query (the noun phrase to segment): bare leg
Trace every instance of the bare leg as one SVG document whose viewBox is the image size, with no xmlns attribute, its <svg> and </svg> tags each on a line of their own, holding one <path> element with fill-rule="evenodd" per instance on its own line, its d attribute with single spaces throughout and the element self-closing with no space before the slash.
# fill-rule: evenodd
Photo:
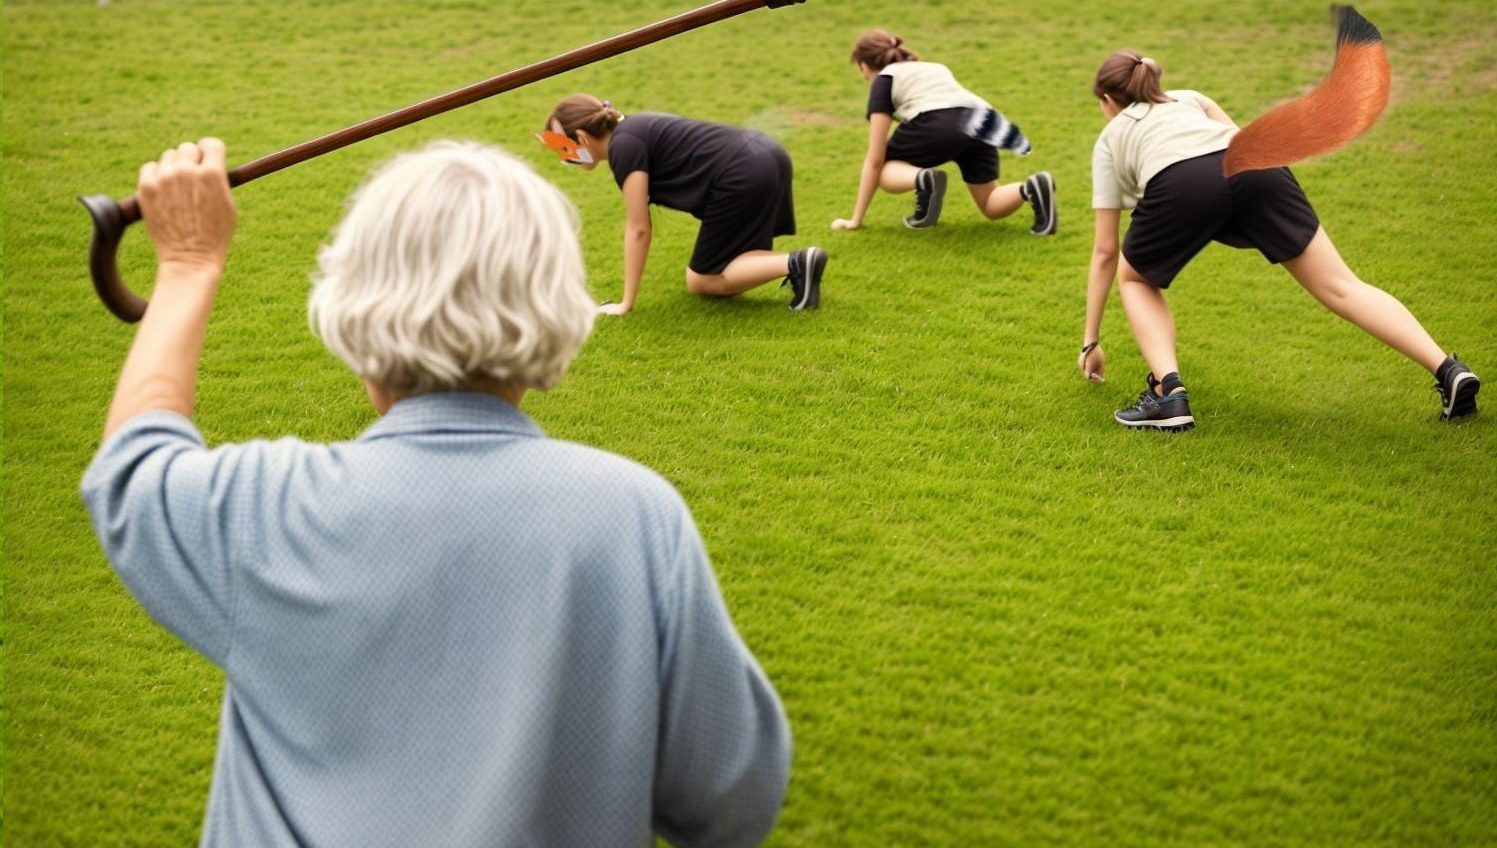
<svg viewBox="0 0 1497 848">
<path fill-rule="evenodd" d="M 981 184 L 968 184 L 968 188 L 977 207 L 989 220 L 996 220 L 1007 217 L 1019 209 L 1025 202 L 1020 194 L 1020 184 L 1016 183 L 1001 186 L 997 181 Z"/>
<path fill-rule="evenodd" d="M 789 254 L 761 250 L 747 252 L 738 256 L 719 274 L 700 274 L 688 268 L 685 275 L 687 289 L 692 294 L 700 296 L 733 296 L 788 274 Z"/>
<path fill-rule="evenodd" d="M 907 162 L 895 160 L 886 162 L 880 174 L 879 186 L 888 193 L 897 194 L 912 191 L 915 187 L 916 176 L 921 169 Z"/>
<path fill-rule="evenodd" d="M 1330 310 L 1434 373 L 1447 356 L 1407 308 L 1393 296 L 1361 280 L 1349 269 L 1323 229 L 1319 229 L 1303 254 L 1282 264 L 1305 289 Z"/>
<path fill-rule="evenodd" d="M 1119 279 L 1120 295 L 1136 341 L 1146 362 L 1157 379 L 1179 370 L 1176 355 L 1176 333 L 1172 314 L 1161 290 L 1143 279 L 1124 257 L 1119 257 Z"/>
</svg>

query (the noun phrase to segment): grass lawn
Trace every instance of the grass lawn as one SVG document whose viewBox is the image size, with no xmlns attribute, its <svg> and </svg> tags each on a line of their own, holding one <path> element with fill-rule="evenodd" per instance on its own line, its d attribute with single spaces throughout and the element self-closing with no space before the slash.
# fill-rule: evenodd
<svg viewBox="0 0 1497 848">
<path fill-rule="evenodd" d="M 1112 379 L 1095 387 L 1075 375 L 1091 229 L 1088 156 L 1102 122 L 1088 89 L 1095 66 L 1114 46 L 1139 46 L 1164 65 L 1166 86 L 1204 89 L 1242 122 L 1322 77 L 1333 35 L 1323 3 L 814 0 L 801 8 L 759 12 L 385 136 L 236 190 L 241 222 L 204 356 L 198 422 L 213 443 L 292 433 L 314 441 L 351 438 L 374 419 L 359 386 L 305 329 L 307 273 L 346 196 L 375 162 L 438 137 L 477 138 L 505 145 L 532 160 L 581 207 L 591 286 L 600 300 L 620 295 L 622 203 L 609 175 L 566 170 L 528 137 L 560 95 L 590 90 L 628 111 L 661 110 L 758 127 L 779 137 L 794 158 L 800 234 L 783 245 L 822 244 L 832 257 L 819 313 L 790 314 L 773 285 L 728 302 L 689 297 L 680 278 L 696 227 L 686 216 L 657 212 L 655 244 L 636 313 L 601 322 L 564 384 L 526 406 L 550 435 L 600 445 L 660 470 L 693 507 L 738 625 L 783 695 L 797 740 L 792 787 L 772 845 L 1497 846 L 1497 434 L 1491 410 L 1458 427 L 1440 423 L 1428 376 L 1326 311 L 1257 254 L 1211 247 L 1170 290 L 1199 428 L 1176 438 L 1121 431 L 1110 419 L 1145 373 L 1115 297 L 1102 331 Z M 75 194 L 130 194 L 137 165 L 183 138 L 220 134 L 235 163 L 684 8 L 661 0 L 331 0 L 317 3 L 9 0 L 3 5 L 4 509 L 4 832 L 12 846 L 190 845 L 197 835 L 209 783 L 223 676 L 147 619 L 101 557 L 76 492 L 132 332 L 99 308 L 86 279 L 87 218 Z M 1497 9 L 1488 1 L 1371 0 L 1360 9 L 1386 33 L 1395 74 L 1395 102 L 1371 133 L 1348 150 L 1296 169 L 1327 229 L 1357 271 L 1405 301 L 1440 341 L 1497 381 Z M 851 211 L 864 138 L 865 85 L 846 61 L 854 37 L 883 24 L 1003 109 L 1035 142 L 1031 158 L 1001 157 L 1006 181 L 1048 168 L 1060 183 L 1061 235 L 1032 239 L 1025 220 L 984 223 L 956 185 L 939 228 L 915 233 L 898 225 L 909 199 L 879 197 L 862 232 L 830 233 L 827 224 Z M 152 254 L 137 228 L 122 255 L 127 278 L 144 287 Z"/>
</svg>

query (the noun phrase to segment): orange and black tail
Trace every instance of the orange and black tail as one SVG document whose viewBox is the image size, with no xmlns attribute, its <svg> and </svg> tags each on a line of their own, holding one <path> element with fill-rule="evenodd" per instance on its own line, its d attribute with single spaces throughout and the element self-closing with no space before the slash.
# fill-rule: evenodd
<svg viewBox="0 0 1497 848">
<path fill-rule="evenodd" d="M 1301 97 L 1274 108 L 1241 130 L 1233 139 L 1224 158 L 1224 174 L 1229 177 L 1245 171 L 1281 167 L 1340 148 L 1370 128 L 1387 105 L 1391 81 L 1391 71 L 1379 30 L 1350 6 L 1332 6 L 1333 15 L 1338 25 L 1335 60 L 1329 76 L 1317 87 Z"/>
</svg>

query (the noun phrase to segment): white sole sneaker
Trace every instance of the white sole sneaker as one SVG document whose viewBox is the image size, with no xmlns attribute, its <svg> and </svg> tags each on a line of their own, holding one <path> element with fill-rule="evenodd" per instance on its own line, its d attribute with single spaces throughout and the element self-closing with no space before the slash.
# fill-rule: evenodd
<svg viewBox="0 0 1497 848">
<path fill-rule="evenodd" d="M 938 221 L 943 207 L 944 196 L 947 188 L 947 176 L 944 171 L 932 169 L 923 169 L 921 174 L 930 174 L 932 182 L 925 217 L 916 220 L 913 216 L 907 216 L 903 222 L 907 228 L 918 229 L 933 227 Z"/>
<path fill-rule="evenodd" d="M 1058 230 L 1058 209 L 1055 200 L 1055 182 L 1050 172 L 1038 172 L 1026 181 L 1030 186 L 1031 202 L 1040 212 L 1040 224 L 1031 229 L 1032 234 L 1040 236 L 1054 235 Z"/>
</svg>

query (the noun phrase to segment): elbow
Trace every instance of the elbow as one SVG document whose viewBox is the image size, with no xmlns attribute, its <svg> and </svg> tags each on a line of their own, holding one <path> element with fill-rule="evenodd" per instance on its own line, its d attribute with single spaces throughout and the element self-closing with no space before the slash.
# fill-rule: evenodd
<svg viewBox="0 0 1497 848">
<path fill-rule="evenodd" d="M 129 555 L 136 546 L 136 535 L 132 528 L 147 520 L 141 516 L 153 502 L 151 495 L 159 491 L 162 484 L 160 479 L 166 459 L 147 455 L 127 464 L 95 461 L 85 474 L 80 488 L 82 499 L 90 517 L 94 532 L 104 552 L 117 571 L 123 574 L 136 564 L 136 558 Z"/>
</svg>

